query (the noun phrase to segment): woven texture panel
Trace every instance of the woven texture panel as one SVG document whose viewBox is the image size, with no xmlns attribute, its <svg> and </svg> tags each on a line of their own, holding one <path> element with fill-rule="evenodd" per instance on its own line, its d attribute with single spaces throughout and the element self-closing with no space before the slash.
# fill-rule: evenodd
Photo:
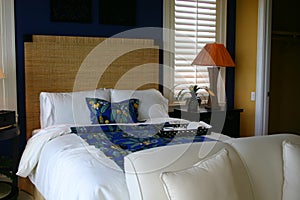
<svg viewBox="0 0 300 200">
<path fill-rule="evenodd" d="M 67 36 L 56 36 L 32 35 L 32 42 L 25 42 L 24 46 L 25 50 L 25 64 L 26 116 L 27 138 L 31 137 L 32 130 L 40 128 L 39 96 L 40 92 L 66 92 L 88 90 L 99 88 L 134 89 L 146 89 L 153 88 L 158 89 L 159 85 L 159 48 L 155 45 L 153 40 L 147 39 L 104 38 Z"/>
</svg>

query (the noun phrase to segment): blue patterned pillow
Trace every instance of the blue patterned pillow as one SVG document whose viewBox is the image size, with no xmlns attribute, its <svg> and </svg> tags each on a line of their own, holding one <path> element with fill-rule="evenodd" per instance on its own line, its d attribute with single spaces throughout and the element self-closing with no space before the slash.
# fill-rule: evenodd
<svg viewBox="0 0 300 200">
<path fill-rule="evenodd" d="M 121 101 L 123 102 L 112 103 L 108 101 L 96 98 L 88 98 L 87 96 L 86 100 L 88 107 L 90 111 L 90 116 L 92 124 L 99 124 L 120 123 L 135 123 L 137 122 L 139 101 L 138 99 L 132 99 Z"/>
</svg>

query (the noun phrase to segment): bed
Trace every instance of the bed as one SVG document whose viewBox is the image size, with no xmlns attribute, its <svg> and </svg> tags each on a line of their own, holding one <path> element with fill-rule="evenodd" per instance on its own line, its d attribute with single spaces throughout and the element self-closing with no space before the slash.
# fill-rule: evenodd
<svg viewBox="0 0 300 200">
<path fill-rule="evenodd" d="M 21 177 L 19 187 L 35 195 L 37 199 L 129 199 L 129 195 L 124 174 L 124 157 L 133 152 L 155 147 L 185 143 L 200 142 L 214 140 L 201 135 L 211 126 L 202 122 L 197 122 L 196 126 L 188 121 L 168 117 L 168 101 L 159 91 L 159 51 L 153 40 L 145 39 L 100 38 L 34 35 L 31 42 L 25 42 L 26 117 L 27 145 L 22 155 L 17 175 Z M 168 131 L 175 128 L 182 128 L 192 130 L 184 137 L 177 137 Z"/>
<path fill-rule="evenodd" d="M 94 91 L 87 91 L 63 93 L 48 93 L 44 92 L 40 93 L 41 111 L 41 129 L 35 131 L 34 135 L 29 140 L 22 156 L 17 174 L 23 177 L 28 177 L 45 199 L 128 199 L 127 187 L 124 175 L 124 157 L 133 152 L 165 145 L 171 145 L 196 141 L 203 141 L 206 137 L 163 137 L 157 134 L 165 127 L 169 128 L 173 125 L 186 125 L 187 121 L 168 117 L 166 108 L 168 105 L 166 100 L 159 91 L 152 89 L 135 91 L 131 90 L 103 89 L 98 89 Z M 135 117 L 123 118 L 129 113 L 130 107 L 129 103 L 123 104 L 122 97 L 127 99 L 126 95 L 141 101 L 138 115 L 142 118 L 132 119 Z M 101 113 L 101 117 L 93 111 L 106 109 L 106 103 L 98 110 L 98 99 L 115 102 L 122 102 L 122 107 L 117 103 L 112 104 L 110 113 Z M 108 124 L 100 123 L 102 116 L 107 122 L 108 116 L 114 116 L 114 122 Z M 112 113 L 119 108 L 121 113 Z M 133 106 L 138 102 L 134 101 Z M 76 108 L 72 107 L 75 103 Z"/>
</svg>

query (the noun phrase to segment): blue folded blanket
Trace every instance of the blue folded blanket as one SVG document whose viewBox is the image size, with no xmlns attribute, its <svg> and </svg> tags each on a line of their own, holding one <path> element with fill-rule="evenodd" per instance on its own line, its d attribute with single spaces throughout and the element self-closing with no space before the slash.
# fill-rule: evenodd
<svg viewBox="0 0 300 200">
<path fill-rule="evenodd" d="M 196 142 L 213 141 L 213 139 L 209 139 L 202 135 L 197 135 L 197 131 L 192 134 L 189 130 L 189 134 L 182 134 L 182 130 L 180 136 L 176 136 L 176 131 L 171 132 L 174 134 L 164 134 L 163 128 L 169 125 L 164 123 L 162 124 L 155 124 L 123 125 L 111 124 L 107 125 L 91 126 L 83 126 L 71 127 L 71 132 L 78 135 L 88 143 L 88 144 L 93 145 L 101 150 L 105 155 L 113 160 L 123 169 L 124 167 L 124 157 L 130 153 L 138 151 L 162 146 L 179 144 Z"/>
</svg>

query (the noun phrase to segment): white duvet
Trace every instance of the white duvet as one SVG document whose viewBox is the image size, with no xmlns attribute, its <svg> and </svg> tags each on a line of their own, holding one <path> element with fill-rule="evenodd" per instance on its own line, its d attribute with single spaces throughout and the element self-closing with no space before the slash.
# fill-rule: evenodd
<svg viewBox="0 0 300 200">
<path fill-rule="evenodd" d="M 52 127 L 40 130 L 33 137 L 29 139 L 25 149 L 21 158 L 17 174 L 22 177 L 29 177 L 36 187 L 47 200 L 57 200 L 76 199 L 81 200 L 103 200 L 124 200 L 129 199 L 124 173 L 112 160 L 108 158 L 99 150 L 94 147 L 87 144 L 79 137 L 72 133 L 71 135 L 68 124 L 56 127 Z"/>
<path fill-rule="evenodd" d="M 117 164 L 98 149 L 93 146 L 89 145 L 82 139 L 78 136 L 70 132 L 71 125 L 59 125 L 39 130 L 29 139 L 21 158 L 18 170 L 17 175 L 23 177 L 29 177 L 41 194 L 48 200 L 71 200 L 76 199 L 81 200 L 125 200 L 129 199 L 124 173 Z M 147 123 L 160 123 L 168 121 L 174 121 L 174 118 L 161 118 L 159 119 L 153 119 Z M 188 122 L 185 119 L 180 121 Z"/>
</svg>

